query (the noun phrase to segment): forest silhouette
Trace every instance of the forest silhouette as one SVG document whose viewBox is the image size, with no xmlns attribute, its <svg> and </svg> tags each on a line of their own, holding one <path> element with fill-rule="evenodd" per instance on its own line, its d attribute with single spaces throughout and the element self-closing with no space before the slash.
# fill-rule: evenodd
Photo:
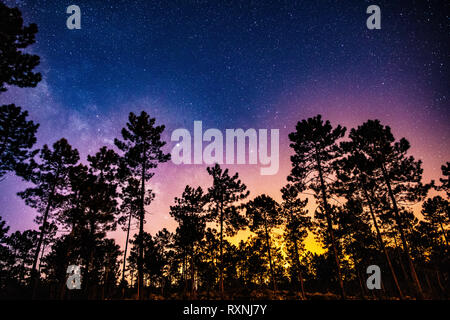
<svg viewBox="0 0 450 320">
<path fill-rule="evenodd" d="M 217 164 L 207 168 L 204 174 L 211 178 L 208 189 L 186 185 L 182 194 L 174 199 L 169 212 L 178 225 L 174 232 L 163 229 L 153 235 L 144 231 L 146 208 L 157 197 L 151 188 L 153 176 L 158 173 L 158 165 L 170 160 L 170 155 L 163 152 L 166 143 L 161 137 L 166 128 L 144 111 L 139 114 L 130 113 L 120 136 L 114 140 L 114 148 L 103 147 L 82 162 L 78 151 L 64 138 L 34 150 L 39 124 L 33 122 L 22 107 L 10 104 L 0 106 L 0 183 L 6 174 L 12 173 L 29 183 L 29 187 L 18 193 L 25 203 L 36 210 L 36 230 L 12 231 L 0 216 L 0 299 L 150 299 L 157 300 L 190 299 L 448 299 L 450 283 L 448 245 L 450 214 L 450 161 L 442 165 L 442 177 L 439 182 L 424 183 L 422 163 L 409 154 L 410 144 L 405 138 L 395 139 L 389 127 L 376 120 L 369 120 L 347 132 L 345 127 L 332 125 L 320 115 L 299 121 L 289 138 L 292 151 L 290 175 L 281 191 L 282 201 L 278 202 L 267 194 L 253 195 L 237 174 Z M 35 42 L 36 24 L 24 26 L 20 11 L 0 3 L 0 93 L 8 90 L 8 86 L 35 87 L 43 77 L 32 70 L 39 64 L 39 57 L 21 51 Z M 383 270 L 381 290 L 369 290 L 366 285 L 368 265 L 378 265 Z M 81 290 L 69 290 L 67 268 L 72 265 L 81 265 Z M 304 241 L 310 232 L 326 250 L 320 254 L 306 250 Z M 124 250 L 107 234 L 119 228 L 127 235 Z M 250 230 L 250 236 L 235 245 L 230 238 L 245 229 Z M 418 202 L 422 204 L 421 219 L 415 216 L 410 207 Z M 130 236 L 131 224 L 139 225 L 137 234 Z M 307 202 L 315 201 L 312 211 Z"/>
</svg>

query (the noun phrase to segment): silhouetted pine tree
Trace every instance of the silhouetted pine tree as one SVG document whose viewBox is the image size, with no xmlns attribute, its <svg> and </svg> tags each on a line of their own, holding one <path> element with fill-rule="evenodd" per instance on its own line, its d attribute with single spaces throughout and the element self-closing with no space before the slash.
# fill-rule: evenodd
<svg viewBox="0 0 450 320">
<path fill-rule="evenodd" d="M 265 247 L 269 262 L 269 267 L 271 275 L 272 284 L 274 292 L 276 292 L 277 288 L 273 263 L 271 252 L 271 236 L 270 236 L 272 229 L 276 228 L 282 223 L 282 217 L 278 203 L 270 197 L 263 194 L 250 201 L 246 205 L 246 215 L 249 221 L 250 230 L 256 233 L 265 240 Z"/>
<path fill-rule="evenodd" d="M 96 262 L 97 256 L 107 232 L 111 230 L 115 230 L 116 223 L 115 216 L 117 203 L 110 188 L 94 178 L 90 175 L 90 182 L 86 190 L 83 194 L 81 201 L 81 207 L 83 211 L 83 220 L 81 226 L 81 238 L 83 250 L 82 255 L 85 267 L 84 278 L 84 287 L 88 296 L 94 292 L 90 291 L 90 285 L 96 283 L 98 278 L 97 266 Z"/>
<path fill-rule="evenodd" d="M 244 200 L 249 194 L 246 185 L 241 182 L 238 173 L 232 176 L 229 176 L 228 169 L 222 170 L 218 163 L 213 167 L 207 167 L 208 174 L 213 177 L 213 183 L 212 187 L 208 188 L 208 194 L 209 208 L 208 219 L 219 224 L 220 246 L 220 263 L 219 267 L 220 273 L 220 291 L 223 299 L 224 296 L 223 275 L 224 270 L 223 261 L 223 236 L 224 230 L 227 235 L 232 236 L 244 225 L 245 219 L 240 213 L 238 202 Z"/>
<path fill-rule="evenodd" d="M 51 288 L 51 292 L 50 297 L 54 299 L 64 299 L 66 291 L 67 267 L 69 264 L 78 265 L 82 265 L 81 256 L 82 247 L 79 238 L 74 239 L 73 234 L 66 234 L 68 235 L 63 235 L 55 240 L 51 246 L 49 253 L 43 258 L 42 271 L 46 276 L 47 283 Z"/>
<path fill-rule="evenodd" d="M 157 232 L 154 238 L 155 243 L 158 250 L 158 270 L 156 278 L 156 281 L 160 287 L 161 296 L 164 296 L 166 287 L 170 289 L 172 282 L 172 277 L 175 271 L 173 266 L 175 255 L 174 249 L 175 235 L 167 230 L 168 229 L 164 228 Z"/>
<path fill-rule="evenodd" d="M 92 288 L 98 281 L 101 274 L 98 270 L 98 266 L 95 262 L 101 252 L 106 233 L 115 229 L 117 224 L 118 204 L 118 185 L 120 181 L 118 174 L 119 168 L 119 157 L 115 152 L 104 147 L 93 156 L 88 156 L 89 167 L 82 165 L 72 167 L 69 173 L 69 184 L 64 208 L 58 216 L 58 220 L 70 233 L 68 237 L 68 249 L 66 265 L 73 264 L 69 259 L 82 259 L 84 267 L 83 272 L 85 294 L 89 297 L 97 292 Z M 78 257 L 72 254 L 75 246 L 81 247 Z M 65 286 L 61 286 L 61 297 L 64 297 Z"/>
<path fill-rule="evenodd" d="M 34 253 L 36 249 L 36 245 L 38 240 L 38 232 L 34 230 L 26 230 L 22 232 L 18 231 L 11 234 L 8 238 L 6 242 L 9 247 L 11 251 L 14 262 L 14 264 L 9 266 L 9 276 L 16 279 L 19 284 L 26 284 L 31 271 L 30 267 L 32 266 Z"/>
<path fill-rule="evenodd" d="M 1 291 L 5 292 L 7 279 L 9 277 L 7 269 L 13 262 L 11 258 L 11 253 L 8 247 L 6 242 L 8 238 L 8 232 L 10 227 L 6 225 L 6 220 L 5 222 L 0 215 L 0 287 Z"/>
<path fill-rule="evenodd" d="M 164 130 L 165 125 L 155 126 L 156 118 L 150 118 L 146 112 L 142 111 L 138 117 L 134 113 L 130 113 L 127 127 L 122 129 L 122 133 L 123 141 L 115 139 L 115 144 L 124 154 L 125 163 L 133 176 L 141 182 L 140 192 L 137 196 L 140 200 L 139 229 L 139 233 L 141 236 L 145 233 L 143 228 L 145 216 L 146 190 L 145 183 L 152 178 L 154 174 L 151 170 L 156 168 L 158 164 L 170 160 L 170 154 L 165 154 L 162 149 L 165 144 L 161 139 L 161 135 Z M 138 267 L 138 296 L 140 300 L 143 299 L 143 259 L 144 249 L 142 244 L 139 250 L 137 265 Z M 138 241 L 143 244 L 139 238 Z"/>
<path fill-rule="evenodd" d="M 368 209 L 377 236 L 379 248 L 383 253 L 390 271 L 395 286 L 400 299 L 404 299 L 404 295 L 401 288 L 384 240 L 381 232 L 377 215 L 377 211 L 380 211 L 380 204 L 385 196 L 385 193 L 379 182 L 380 177 L 375 169 L 375 163 L 369 160 L 362 150 L 359 149 L 357 144 L 355 144 L 351 141 L 345 141 L 341 143 L 341 147 L 346 153 L 344 157 L 335 162 L 336 174 L 337 178 L 333 186 L 337 194 L 350 199 L 355 199 Z"/>
<path fill-rule="evenodd" d="M 427 222 L 431 224 L 434 228 L 440 229 L 441 233 L 447 247 L 448 247 L 448 240 L 447 235 L 448 231 L 447 229 L 450 222 L 450 204 L 448 200 L 444 200 L 441 196 L 436 196 L 430 199 L 427 199 L 422 205 L 422 214 Z"/>
<path fill-rule="evenodd" d="M 352 261 L 361 292 L 361 297 L 364 298 L 366 293 L 366 287 L 364 274 L 368 265 L 378 263 L 378 254 L 375 234 L 372 231 L 370 223 L 370 217 L 363 212 L 363 207 L 361 201 L 357 198 L 349 197 L 344 205 L 338 208 L 339 212 L 337 216 L 339 227 L 337 231 L 337 237 L 342 238 L 342 245 L 345 256 Z"/>
<path fill-rule="evenodd" d="M 162 238 L 161 239 L 162 233 L 158 232 L 154 237 L 149 237 L 144 249 L 144 273 L 146 274 L 148 281 L 148 286 L 159 287 L 163 286 L 164 267 L 167 261 L 165 259 L 165 251 L 164 242 Z"/>
<path fill-rule="evenodd" d="M 126 218 L 118 222 L 125 224 L 122 228 L 122 230 L 126 231 L 126 239 L 124 252 L 123 257 L 122 280 L 122 286 L 126 286 L 126 282 L 125 277 L 128 246 L 131 227 L 131 223 L 133 218 L 139 218 L 140 207 L 140 203 L 139 199 L 136 195 L 140 194 L 140 181 L 134 178 L 130 177 L 123 188 L 120 195 L 122 202 L 121 206 L 122 218 Z M 146 205 L 150 204 L 154 197 L 154 195 L 149 189 L 148 191 L 149 196 L 146 199 Z"/>
<path fill-rule="evenodd" d="M 41 73 L 33 73 L 33 69 L 39 64 L 39 57 L 28 53 L 24 53 L 23 50 L 35 42 L 35 35 L 38 30 L 37 25 L 33 23 L 28 26 L 23 25 L 22 15 L 18 8 L 9 8 L 0 1 L 0 93 L 7 90 L 6 85 L 15 85 L 21 87 L 35 87 L 41 79 Z"/>
<path fill-rule="evenodd" d="M 447 193 L 447 197 L 450 197 L 450 162 L 447 162 L 446 165 L 441 165 L 442 175 L 445 177 L 440 179 L 440 180 L 442 184 L 439 188 L 439 190 L 443 190 Z"/>
<path fill-rule="evenodd" d="M 38 270 L 38 274 L 40 274 L 44 255 L 45 255 L 46 251 L 46 249 L 54 243 L 58 229 L 58 225 L 54 222 L 50 222 L 47 226 L 42 245 L 41 254 L 39 261 Z M 39 221 L 42 216 L 39 216 L 35 218 L 41 226 L 40 226 L 39 230 L 40 232 L 43 226 Z"/>
<path fill-rule="evenodd" d="M 163 242 L 144 231 L 142 240 L 144 249 L 143 256 L 143 280 L 147 287 L 151 285 L 161 284 L 161 282 L 163 275 L 165 262 Z M 140 235 L 135 233 L 133 240 L 129 241 L 132 244 L 128 260 L 129 266 L 133 268 L 137 268 L 137 263 L 139 258 L 140 240 Z"/>
<path fill-rule="evenodd" d="M 254 283 L 263 286 L 267 275 L 268 277 L 269 270 L 267 267 L 268 263 L 267 259 L 267 255 L 264 249 L 264 239 L 259 236 L 254 237 L 250 237 L 247 241 L 247 247 L 246 252 L 248 253 L 247 262 L 247 277 L 250 284 Z"/>
<path fill-rule="evenodd" d="M 204 258 L 197 263 L 197 267 L 200 280 L 202 287 L 206 290 L 206 294 L 208 299 L 210 298 L 211 290 L 213 290 L 220 273 L 219 269 L 220 253 L 220 238 L 218 235 L 216 230 L 211 228 L 207 228 L 203 239 L 200 246 L 200 250 L 199 255 Z"/>
<path fill-rule="evenodd" d="M 314 190 L 316 198 L 320 204 L 326 219 L 327 228 L 335 260 L 341 298 L 345 298 L 344 286 L 342 277 L 338 250 L 333 228 L 332 211 L 329 201 L 331 195 L 330 184 L 330 178 L 334 173 L 333 163 L 342 153 L 336 141 L 344 136 L 346 129 L 339 125 L 333 129 L 329 121 L 323 122 L 321 115 L 317 116 L 297 123 L 295 132 L 289 134 L 289 138 L 291 142 L 290 146 L 294 151 L 294 155 L 291 156 L 292 168 L 287 180 L 304 188 Z"/>
<path fill-rule="evenodd" d="M 223 239 L 223 266 L 224 274 L 223 272 L 224 286 L 231 289 L 230 290 L 231 297 L 235 296 L 237 290 L 238 290 L 237 284 L 238 266 L 237 268 L 238 254 L 238 250 L 236 246 L 226 239 Z"/>
<path fill-rule="evenodd" d="M 36 209 L 42 216 L 42 227 L 34 256 L 32 268 L 32 277 L 38 279 L 37 268 L 37 264 L 44 237 L 47 231 L 47 225 L 53 211 L 62 205 L 64 196 L 63 192 L 69 184 L 68 180 L 70 169 L 79 161 L 79 155 L 77 150 L 72 148 L 64 137 L 53 144 L 53 150 L 46 145 L 44 145 L 39 154 L 40 162 L 36 164 L 32 173 L 30 176 L 30 180 L 35 186 L 18 193 L 25 201 L 26 204 Z"/>
<path fill-rule="evenodd" d="M 423 185 L 421 181 L 423 169 L 421 168 L 422 161 L 417 161 L 411 156 L 405 155 L 411 146 L 405 137 L 396 142 L 389 126 L 383 126 L 379 120 L 369 120 L 356 129 L 352 129 L 349 136 L 356 149 L 364 153 L 369 161 L 373 163 L 373 171 L 377 170 L 381 178 L 378 183 L 383 184 L 388 195 L 390 204 L 390 209 L 396 222 L 397 226 L 413 280 L 416 286 L 418 295 L 423 298 L 422 288 L 410 255 L 408 244 L 405 235 L 405 231 L 400 214 L 401 209 L 398 205 L 399 202 L 408 203 L 412 203 L 422 200 L 426 195 L 430 185 Z"/>
<path fill-rule="evenodd" d="M 35 42 L 35 34 L 37 31 L 37 24 L 32 24 L 24 27 L 21 12 L 16 8 L 10 8 L 0 1 L 0 93 L 7 91 L 6 85 L 13 85 L 21 87 L 35 87 L 41 79 L 41 74 L 32 72 L 35 67 L 39 64 L 39 56 L 24 53 L 23 50 Z M 22 111 L 21 107 L 12 104 L 0 106 L 0 179 L 7 171 L 15 171 L 18 175 L 26 177 L 27 173 L 30 168 L 24 162 L 33 157 L 37 151 L 29 151 L 36 141 L 35 134 L 39 125 L 35 124 L 31 121 L 26 120 L 28 115 L 27 111 Z"/>
<path fill-rule="evenodd" d="M 120 273 L 120 262 L 119 258 L 121 254 L 120 246 L 116 244 L 114 239 L 102 239 L 98 248 L 96 256 L 95 265 L 99 270 L 98 272 L 100 275 L 97 284 L 101 286 L 101 290 L 100 297 L 103 300 L 112 298 L 116 287 Z"/>
<path fill-rule="evenodd" d="M 408 238 L 411 249 L 411 254 L 414 258 L 415 263 L 420 265 L 425 279 L 425 284 L 427 285 L 429 296 L 441 299 L 448 297 L 448 293 L 446 291 L 446 279 L 448 279 L 448 272 L 445 270 L 450 270 L 450 259 L 448 253 L 448 248 L 442 236 L 442 233 L 438 225 L 425 221 L 419 221 L 419 223 L 415 224 L 414 229 L 409 233 Z"/>
<path fill-rule="evenodd" d="M 13 104 L 0 106 L 0 180 L 8 171 L 15 171 L 17 175 L 27 178 L 27 172 L 30 169 L 25 162 L 30 159 L 33 158 L 38 151 L 30 151 L 30 150 L 36 141 L 35 135 L 39 125 L 27 120 L 28 112 L 21 109 Z"/>
<path fill-rule="evenodd" d="M 68 233 L 63 242 L 57 243 L 56 246 L 52 246 L 52 250 L 57 250 L 64 247 L 65 253 L 65 260 L 58 250 L 53 259 L 60 259 L 61 268 L 66 270 L 69 265 L 86 265 L 86 262 L 81 259 L 86 256 L 85 252 L 92 244 L 87 247 L 85 242 L 87 225 L 86 216 L 86 202 L 92 192 L 94 177 L 90 175 L 88 167 L 80 163 L 79 165 L 73 166 L 69 169 L 67 190 L 66 190 L 61 208 L 55 218 L 60 228 Z M 61 279 L 55 278 L 59 284 L 59 298 L 63 300 L 66 295 L 65 273 Z M 60 269 L 53 266 L 46 265 L 48 270 L 52 269 L 57 270 L 60 276 Z M 84 266 L 82 272 L 85 273 L 86 268 Z"/>
<path fill-rule="evenodd" d="M 89 168 L 88 178 L 87 180 L 89 184 L 84 193 L 83 206 L 85 210 L 84 214 L 87 227 L 90 231 L 91 238 L 97 237 L 101 239 L 105 237 L 106 233 L 116 229 L 118 210 L 118 186 L 121 182 L 119 156 L 113 150 L 103 147 L 93 156 L 88 156 Z M 90 255 L 95 257 L 95 247 L 92 246 Z"/>
<path fill-rule="evenodd" d="M 300 260 L 300 251 L 303 247 L 302 241 L 307 237 L 308 231 L 311 227 L 311 218 L 307 216 L 308 212 L 305 210 L 308 200 L 301 200 L 299 197 L 299 192 L 298 188 L 290 184 L 289 184 L 281 189 L 283 202 L 281 207 L 285 226 L 284 238 L 288 244 L 292 245 L 293 256 L 291 260 L 299 279 L 301 290 L 301 295 L 302 299 L 306 300 L 306 294 L 304 288 L 304 279 L 302 273 L 302 266 Z"/>
<path fill-rule="evenodd" d="M 203 239 L 205 231 L 206 223 L 204 212 L 204 208 L 206 200 L 201 187 L 195 189 L 189 186 L 186 186 L 181 198 L 176 197 L 174 201 L 176 204 L 170 207 L 170 214 L 179 225 L 176 231 L 175 238 L 181 248 L 183 248 L 184 253 L 189 256 L 190 272 L 191 276 L 190 285 L 190 296 L 195 298 L 195 275 L 196 271 L 195 262 L 201 240 Z"/>
</svg>

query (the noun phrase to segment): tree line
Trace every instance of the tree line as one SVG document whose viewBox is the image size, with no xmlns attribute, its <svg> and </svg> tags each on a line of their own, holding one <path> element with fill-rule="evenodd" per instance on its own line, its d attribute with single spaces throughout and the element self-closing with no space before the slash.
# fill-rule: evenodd
<svg viewBox="0 0 450 320">
<path fill-rule="evenodd" d="M 409 154 L 410 144 L 405 138 L 395 139 L 389 127 L 376 120 L 369 120 L 346 133 L 346 127 L 334 126 L 319 115 L 298 122 L 289 139 L 292 151 L 290 171 L 279 202 L 265 194 L 251 198 L 249 190 L 237 173 L 233 173 L 217 164 L 205 170 L 211 181 L 207 189 L 188 184 L 182 193 L 173 200 L 169 213 L 178 224 L 174 232 L 163 229 L 154 235 L 145 232 L 146 209 L 156 197 L 150 186 L 159 164 L 170 160 L 170 155 L 164 152 L 165 141 L 160 137 L 166 128 L 144 111 L 139 114 L 130 113 L 125 126 L 111 148 L 104 146 L 81 162 L 78 151 L 64 138 L 34 150 L 38 126 L 21 107 L 11 104 L 0 106 L 0 181 L 11 173 L 28 182 L 29 187 L 17 194 L 25 203 L 36 210 L 36 230 L 10 232 L 6 222 L 0 218 L 0 289 L 2 298 L 21 297 L 63 299 L 229 299 L 240 298 L 309 299 L 324 298 L 361 299 L 386 298 L 407 299 L 448 298 L 449 270 L 448 246 L 449 226 L 449 187 L 450 163 L 443 164 L 440 182 L 424 183 L 422 163 Z M 0 90 L 4 92 L 10 86 L 35 87 L 42 76 L 32 71 L 39 63 L 39 57 L 21 51 L 34 42 L 37 25 L 24 26 L 20 11 L 0 3 L 0 68 Z M 373 264 L 380 266 L 382 272 L 382 290 L 370 291 L 366 285 L 366 267 Z M 82 290 L 68 290 L 66 285 L 69 265 L 81 265 Z M 310 232 L 322 246 L 324 253 L 306 251 L 304 241 Z M 124 251 L 108 234 L 119 228 L 125 233 Z M 235 244 L 231 237 L 241 230 L 248 230 L 251 236 Z M 415 217 L 411 206 L 422 203 L 422 218 Z M 440 195 L 428 197 L 431 189 L 438 190 Z M 139 231 L 131 236 L 134 225 Z"/>
</svg>

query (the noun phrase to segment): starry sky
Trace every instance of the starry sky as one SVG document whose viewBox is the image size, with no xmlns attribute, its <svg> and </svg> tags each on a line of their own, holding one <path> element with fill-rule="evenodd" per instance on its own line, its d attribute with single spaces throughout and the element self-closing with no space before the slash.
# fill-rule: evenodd
<svg viewBox="0 0 450 320">
<path fill-rule="evenodd" d="M 371 118 L 391 126 L 397 138 L 405 137 L 412 143 L 411 154 L 424 161 L 424 181 L 440 178 L 440 165 L 450 160 L 449 64 L 449 9 L 447 1 L 247 1 L 172 0 L 156 1 L 58 0 L 36 1 L 4 1 L 9 6 L 17 6 L 22 11 L 26 24 L 36 22 L 39 29 L 36 43 L 27 50 L 42 57 L 38 69 L 44 77 L 36 88 L 11 88 L 0 96 L 0 104 L 14 103 L 28 110 L 31 119 L 40 124 L 36 148 L 64 137 L 80 151 L 83 161 L 105 144 L 113 148 L 113 141 L 127 121 L 128 113 L 144 110 L 166 127 L 164 138 L 168 142 L 166 152 L 170 151 L 175 143 L 169 141 L 171 132 L 179 127 L 193 131 L 193 120 L 202 120 L 204 128 L 280 129 L 280 168 L 278 174 L 271 176 L 260 176 L 260 165 L 229 165 L 231 172 L 238 171 L 251 192 L 250 198 L 265 192 L 278 200 L 290 168 L 288 134 L 294 130 L 296 122 L 320 113 L 334 125 L 340 124 L 352 128 Z M 153 234 L 164 226 L 173 231 L 176 225 L 168 213 L 174 197 L 180 195 L 186 184 L 207 187 L 211 184 L 205 165 L 175 165 L 170 162 L 160 166 L 149 185 L 156 193 L 156 199 L 148 208 L 146 230 Z M 7 220 L 12 230 L 35 228 L 33 220 L 35 213 L 15 194 L 25 188 L 26 184 L 10 174 L 0 185 L 0 215 Z M 381 7 L 381 30 L 368 30 L 366 26 L 366 8 L 373 3 Z M 69 30 L 66 26 L 66 8 L 74 3 L 81 8 L 81 30 Z"/>
</svg>

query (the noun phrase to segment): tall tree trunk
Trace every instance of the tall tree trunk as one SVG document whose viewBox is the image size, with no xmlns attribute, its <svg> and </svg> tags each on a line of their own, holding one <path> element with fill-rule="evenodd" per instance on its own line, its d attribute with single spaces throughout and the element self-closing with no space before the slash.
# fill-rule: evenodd
<svg viewBox="0 0 450 320">
<path fill-rule="evenodd" d="M 122 282 L 124 285 L 125 281 L 125 277 L 126 263 L 127 247 L 128 249 L 129 236 L 131 223 L 132 213 L 131 208 L 130 210 L 129 219 L 128 224 L 126 240 L 124 252 L 123 263 L 122 278 Z"/>
<path fill-rule="evenodd" d="M 63 270 L 67 270 L 67 267 L 70 262 L 71 251 L 73 246 L 72 244 L 74 235 L 75 233 L 75 224 L 73 221 L 72 225 L 72 229 L 69 235 L 68 236 L 68 249 L 66 255 L 66 261 L 64 262 L 64 266 Z M 59 291 L 59 299 L 64 301 L 66 289 L 66 283 L 69 275 L 67 274 L 66 274 L 63 279 L 62 283 L 60 284 Z"/>
<path fill-rule="evenodd" d="M 88 248 L 88 253 L 86 267 L 86 274 L 84 283 L 87 296 L 88 299 L 91 299 L 94 293 L 95 289 L 95 283 L 93 287 L 92 282 L 92 269 L 94 265 L 95 249 L 95 234 L 96 230 L 95 226 L 91 221 L 90 223 L 90 239 L 92 242 L 92 246 Z M 91 214 L 93 214 L 92 211 Z"/>
<path fill-rule="evenodd" d="M 434 296 L 434 291 L 431 284 L 428 274 L 428 273 L 427 269 L 424 273 L 425 273 L 425 278 L 428 288 L 429 293 L 433 296 Z"/>
<path fill-rule="evenodd" d="M 49 194 L 48 202 L 46 208 L 44 212 L 43 220 L 42 229 L 40 233 L 38 244 L 35 253 L 33 261 L 32 272 L 36 275 L 37 270 L 37 265 L 39 257 L 40 250 L 43 242 L 44 237 L 48 219 L 49 211 L 52 205 L 52 200 L 55 187 L 53 187 L 50 196 Z"/>
<path fill-rule="evenodd" d="M 41 251 L 41 255 L 39 261 L 38 269 L 38 273 L 40 274 L 42 261 L 43 259 L 44 253 L 46 248 L 45 237 L 44 237 L 42 250 Z"/>
<path fill-rule="evenodd" d="M 294 242 L 295 260 L 297 265 L 299 281 L 300 281 L 301 289 L 302 300 L 306 300 L 306 296 L 304 288 L 304 283 L 302 274 L 301 269 L 300 256 L 298 250 L 298 248 L 297 239 L 294 239 L 293 244 Z"/>
<path fill-rule="evenodd" d="M 191 259 L 191 295 L 191 299 L 196 299 L 195 279 L 195 275 L 194 258 L 193 249 L 192 248 Z"/>
<path fill-rule="evenodd" d="M 393 193 L 391 186 L 390 179 L 383 163 L 381 167 L 382 168 L 383 176 L 388 189 L 389 196 L 391 200 L 393 206 L 395 217 L 400 234 L 404 250 L 410 269 L 411 275 L 416 287 L 417 292 L 420 298 L 424 300 L 424 294 L 418 277 L 411 257 L 409 252 L 409 248 L 404 233 L 402 223 L 400 217 L 396 199 Z"/>
<path fill-rule="evenodd" d="M 436 276 L 439 287 L 441 291 L 445 296 L 446 292 L 446 291 L 441 281 L 440 275 L 440 271 L 437 269 L 434 271 L 436 272 Z"/>
<path fill-rule="evenodd" d="M 144 157 L 143 158 L 144 160 L 142 164 L 141 190 L 141 204 L 139 220 L 139 238 L 138 261 L 138 299 L 143 301 L 144 295 L 143 290 L 144 286 L 143 277 L 144 276 L 143 271 L 143 237 L 144 231 L 143 226 L 144 222 L 145 210 L 144 206 L 145 202 L 145 149 L 143 153 Z"/>
<path fill-rule="evenodd" d="M 322 199 L 324 203 L 324 207 L 327 221 L 329 235 L 330 235 L 336 266 L 338 275 L 338 279 L 340 291 L 341 299 L 346 299 L 343 281 L 341 271 L 339 258 L 335 240 L 331 217 L 331 213 L 327 199 L 324 179 L 323 176 L 321 163 L 319 158 L 317 152 L 316 153 L 317 167 L 319 175 L 320 182 L 320 186 L 322 193 Z"/>
<path fill-rule="evenodd" d="M 363 280 L 361 274 L 361 273 L 358 267 L 355 262 L 355 267 L 357 271 L 358 280 L 360 289 L 360 295 L 361 299 L 365 300 L 365 294 L 366 296 L 365 287 L 363 284 Z"/>
<path fill-rule="evenodd" d="M 266 217 L 264 217 L 264 225 L 265 229 L 266 243 L 269 261 L 269 265 L 271 274 L 273 288 L 274 294 L 277 290 L 274 271 L 272 262 L 271 251 L 271 247 L 269 235 L 267 225 Z"/>
<path fill-rule="evenodd" d="M 33 262 L 31 273 L 31 277 L 30 282 L 33 287 L 32 290 L 32 299 L 36 299 L 36 294 L 37 288 L 39 281 L 40 276 L 37 270 L 37 264 L 39 257 L 40 249 L 42 245 L 46 229 L 49 212 L 51 208 L 54 195 L 56 188 L 57 182 L 59 178 L 59 166 L 55 176 L 55 181 L 52 186 L 50 193 L 48 197 L 48 200 L 46 208 L 44 212 L 42 228 L 40 234 L 38 243 L 34 257 Z"/>
<path fill-rule="evenodd" d="M 183 277 L 183 281 L 184 285 L 183 290 L 183 297 L 186 298 L 187 298 L 188 294 L 188 279 L 187 277 L 188 273 L 187 268 L 188 268 L 187 264 L 188 262 L 187 255 L 187 251 L 185 247 L 183 249 L 183 274 L 182 272 Z"/>
<path fill-rule="evenodd" d="M 369 208 L 374 226 L 376 230 L 377 235 L 380 246 L 383 252 L 389 267 L 392 276 L 398 293 L 400 299 L 403 300 L 404 296 L 399 284 L 397 277 L 391 262 L 390 258 L 383 241 L 381 233 L 378 226 L 372 204 L 372 200 L 369 196 L 364 184 L 363 183 L 363 188 L 369 207 Z"/>
<path fill-rule="evenodd" d="M 73 221 L 71 231 L 69 235 L 68 236 L 68 249 L 66 255 L 66 259 L 64 263 L 65 264 L 63 270 L 67 270 L 67 268 L 70 262 L 70 259 L 74 245 L 73 242 L 74 242 L 76 226 L 75 221 Z M 66 283 L 69 275 L 67 273 L 63 281 L 60 286 L 59 293 L 59 298 L 60 300 L 64 300 L 66 287 Z M 75 197 L 77 201 L 76 202 L 76 209 L 78 212 L 79 208 L 79 191 L 77 191 Z"/>
<path fill-rule="evenodd" d="M 224 294 L 223 273 L 224 269 L 223 260 L 223 203 L 221 203 L 220 210 L 221 210 L 220 215 L 220 286 L 221 298 L 224 299 Z"/>
<path fill-rule="evenodd" d="M 394 236 L 395 248 L 396 254 L 402 273 L 404 280 L 407 284 L 407 286 L 406 287 L 409 293 L 414 289 L 410 287 L 411 282 L 410 275 L 408 275 L 408 273 L 405 268 L 403 259 L 404 257 L 402 254 L 400 247 L 399 249 L 399 245 L 397 242 L 397 238 L 395 234 Z"/>
<path fill-rule="evenodd" d="M 107 275 L 108 273 L 105 266 L 104 268 L 105 278 L 103 282 L 103 285 L 101 289 L 101 300 L 105 300 L 105 289 L 107 281 Z"/>
</svg>

